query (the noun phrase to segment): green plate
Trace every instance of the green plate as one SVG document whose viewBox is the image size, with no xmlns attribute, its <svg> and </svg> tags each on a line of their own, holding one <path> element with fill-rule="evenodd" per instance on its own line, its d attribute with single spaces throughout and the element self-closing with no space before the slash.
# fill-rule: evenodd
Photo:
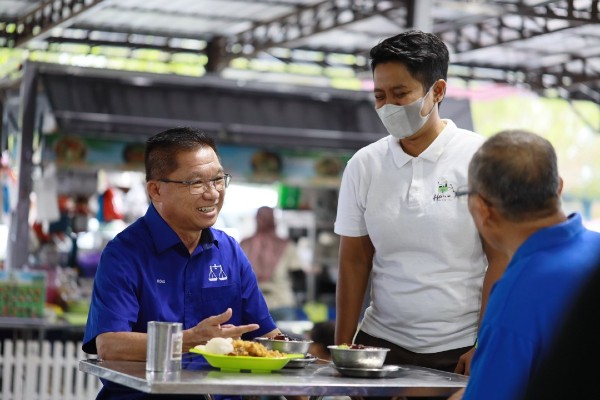
<svg viewBox="0 0 600 400">
<path fill-rule="evenodd" d="M 287 354 L 282 358 L 251 357 L 249 356 L 238 356 L 220 355 L 208 353 L 201 349 L 191 348 L 190 352 L 203 355 L 206 360 L 212 367 L 219 368 L 223 371 L 234 371 L 238 372 L 242 370 L 248 370 L 254 373 L 265 373 L 282 369 L 291 359 L 298 358 L 304 358 L 304 354 Z"/>
</svg>

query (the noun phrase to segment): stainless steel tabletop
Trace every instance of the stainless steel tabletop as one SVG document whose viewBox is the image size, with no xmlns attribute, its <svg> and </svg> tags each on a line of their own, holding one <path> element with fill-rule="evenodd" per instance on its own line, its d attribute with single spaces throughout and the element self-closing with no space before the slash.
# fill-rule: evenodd
<svg viewBox="0 0 600 400">
<path fill-rule="evenodd" d="M 330 364 L 313 364 L 301 369 L 284 369 L 270 373 L 226 372 L 210 368 L 199 370 L 185 370 L 175 373 L 154 373 L 146 372 L 144 362 L 83 360 L 79 362 L 79 369 L 84 372 L 147 393 L 178 394 L 266 395 L 295 395 L 318 396 L 343 395 L 350 396 L 449 396 L 467 384 L 467 377 L 460 375 L 420 367 L 404 365 L 397 371 L 384 378 L 362 378 L 344 377 Z"/>
</svg>

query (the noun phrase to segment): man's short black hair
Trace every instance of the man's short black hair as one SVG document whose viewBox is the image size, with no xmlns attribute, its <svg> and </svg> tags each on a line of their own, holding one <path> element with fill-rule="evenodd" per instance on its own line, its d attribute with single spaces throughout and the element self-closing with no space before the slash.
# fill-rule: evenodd
<svg viewBox="0 0 600 400">
<path fill-rule="evenodd" d="M 214 140 L 201 131 L 194 128 L 186 127 L 179 127 L 166 130 L 151 137 L 146 141 L 145 158 L 146 182 L 155 179 L 161 179 L 166 177 L 178 168 L 177 161 L 177 154 L 183 151 L 191 151 L 207 146 L 213 149 L 218 157 L 218 152 Z"/>
</svg>

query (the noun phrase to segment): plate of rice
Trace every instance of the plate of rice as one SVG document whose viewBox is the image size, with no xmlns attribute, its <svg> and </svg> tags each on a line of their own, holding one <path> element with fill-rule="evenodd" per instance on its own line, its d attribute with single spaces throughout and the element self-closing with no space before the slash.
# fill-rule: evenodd
<svg viewBox="0 0 600 400">
<path fill-rule="evenodd" d="M 245 371 L 249 371 L 255 373 L 266 373 L 282 369 L 291 359 L 300 358 L 304 358 L 304 354 L 288 354 L 277 351 L 269 350 L 263 345 L 256 342 L 240 340 L 233 340 L 229 338 L 214 338 L 208 341 L 206 345 L 200 345 L 190 349 L 190 352 L 203 355 L 206 360 L 212 367 L 221 369 L 223 371 L 232 371 L 236 372 Z"/>
</svg>

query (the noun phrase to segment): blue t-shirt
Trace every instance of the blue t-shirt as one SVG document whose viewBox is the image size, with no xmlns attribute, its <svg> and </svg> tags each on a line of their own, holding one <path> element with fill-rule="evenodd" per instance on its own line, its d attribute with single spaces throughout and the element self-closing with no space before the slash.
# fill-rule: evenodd
<svg viewBox="0 0 600 400">
<path fill-rule="evenodd" d="M 463 400 L 481 399 L 492 400 L 517 399 L 522 392 L 548 350 L 563 318 L 579 290 L 600 260 L 600 234 L 584 228 L 580 214 L 572 214 L 566 222 L 537 231 L 526 240 L 515 253 L 502 277 L 493 287 L 479 333 L 478 346 L 472 361 L 471 374 Z"/>
<path fill-rule="evenodd" d="M 184 329 L 192 328 L 205 318 L 224 312 L 228 307 L 233 310 L 232 318 L 226 323 L 237 325 L 253 323 L 259 324 L 260 328 L 245 335 L 246 338 L 258 337 L 277 328 L 270 315 L 265 301 L 258 287 L 255 275 L 247 258 L 236 241 L 224 232 L 211 228 L 202 230 L 200 243 L 191 255 L 179 238 L 151 205 L 146 214 L 117 235 L 103 250 L 94 282 L 93 294 L 82 349 L 89 354 L 97 354 L 95 339 L 98 335 L 107 332 L 147 332 L 147 321 L 181 322 Z M 103 391 L 118 386 L 106 381 Z M 140 393 L 132 390 L 127 398 Z M 124 396 L 123 389 L 121 385 L 117 391 Z"/>
</svg>

